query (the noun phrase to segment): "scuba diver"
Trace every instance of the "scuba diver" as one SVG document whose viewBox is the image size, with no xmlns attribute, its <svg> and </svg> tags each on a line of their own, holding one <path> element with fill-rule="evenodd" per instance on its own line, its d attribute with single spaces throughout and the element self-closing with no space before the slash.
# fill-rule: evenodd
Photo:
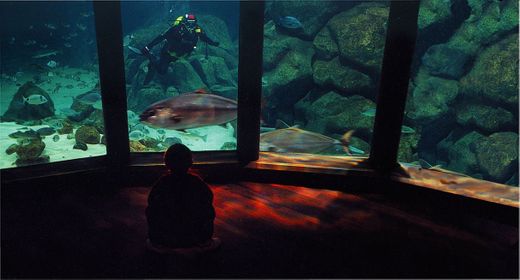
<svg viewBox="0 0 520 280">
<path fill-rule="evenodd" d="M 150 60 L 148 67 L 148 71 L 143 84 L 146 85 L 151 81 L 156 71 L 160 74 L 165 74 L 170 63 L 175 61 L 180 58 L 190 55 L 195 48 L 199 38 L 208 44 L 214 46 L 218 46 L 219 42 L 210 39 L 198 24 L 195 15 L 191 14 L 186 14 L 183 16 L 179 16 L 174 22 L 172 27 L 162 34 L 158 36 L 147 45 L 140 50 L 138 50 L 132 47 L 129 47 L 132 51 L 145 56 Z M 160 57 L 158 59 L 151 51 L 152 48 L 163 40 L 167 40 L 163 46 L 160 53 Z"/>
</svg>

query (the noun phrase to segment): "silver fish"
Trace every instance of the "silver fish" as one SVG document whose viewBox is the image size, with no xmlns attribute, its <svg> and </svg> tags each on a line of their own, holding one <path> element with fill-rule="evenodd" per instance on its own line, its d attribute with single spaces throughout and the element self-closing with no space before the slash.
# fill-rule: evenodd
<svg viewBox="0 0 520 280">
<path fill-rule="evenodd" d="M 151 105 L 139 116 L 141 121 L 146 123 L 154 127 L 180 130 L 182 129 L 193 128 L 211 125 L 216 125 L 226 123 L 236 119 L 237 115 L 237 102 L 233 100 L 212 94 L 209 94 L 202 90 L 184 94 L 166 99 L 155 103 Z"/>
</svg>

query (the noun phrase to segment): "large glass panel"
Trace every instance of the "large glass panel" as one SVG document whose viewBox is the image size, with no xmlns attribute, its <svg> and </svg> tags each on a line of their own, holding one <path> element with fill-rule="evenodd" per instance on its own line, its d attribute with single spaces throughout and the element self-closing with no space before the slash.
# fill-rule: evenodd
<svg viewBox="0 0 520 280">
<path fill-rule="evenodd" d="M 194 151 L 211 150 L 236 150 L 236 129 L 238 58 L 238 35 L 239 1 L 157 1 L 143 2 L 123 1 L 122 6 L 124 36 L 123 43 L 125 58 L 128 108 L 129 139 L 131 152 L 156 152 L 163 151 L 173 143 L 183 143 Z"/>
<path fill-rule="evenodd" d="M 1 55 L 0 113 L 1 117 L 0 126 L 0 168 L 5 168 L 97 156 L 106 154 L 106 147 L 103 143 L 104 125 L 101 108 L 101 94 L 99 88 L 96 39 L 94 25 L 92 2 L 33 2 L 17 1 L 15 2 L 0 2 Z"/>
<path fill-rule="evenodd" d="M 491 0 L 461 1 L 449 1 L 423 0 L 421 4 L 419 15 L 419 29 L 417 44 L 399 153 L 399 161 L 429 168 L 439 168 L 495 182 L 518 186 L 518 9 L 518 1 L 514 0 L 495 1 Z"/>
<path fill-rule="evenodd" d="M 386 36 L 389 6 L 387 1 L 267 1 L 265 13 L 263 71 L 262 86 L 263 90 L 262 121 L 260 141 L 260 150 L 282 153 L 291 152 L 336 155 L 351 155 L 368 156 L 373 129 L 377 90 Z"/>
</svg>

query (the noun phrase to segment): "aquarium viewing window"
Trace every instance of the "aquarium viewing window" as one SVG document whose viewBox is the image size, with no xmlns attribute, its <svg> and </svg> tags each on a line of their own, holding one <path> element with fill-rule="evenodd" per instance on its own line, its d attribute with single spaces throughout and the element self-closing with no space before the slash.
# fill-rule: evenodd
<svg viewBox="0 0 520 280">
<path fill-rule="evenodd" d="M 401 138 L 398 159 L 405 164 L 444 171 L 514 186 L 518 186 L 518 14 L 518 1 L 484 1 L 473 1 L 471 5 L 465 1 L 422 1 L 419 12 L 417 45 L 414 58 L 407 104 Z"/>
<path fill-rule="evenodd" d="M 198 153 L 219 162 L 223 157 L 244 165 L 259 158 L 259 150 L 274 155 L 293 153 L 310 153 L 318 163 L 330 154 L 348 162 L 354 154 L 370 170 L 389 172 L 398 166 L 397 158 L 406 166 L 414 166 L 419 162 L 430 163 L 432 171 L 443 168 L 502 183 L 515 176 L 514 168 L 518 163 L 518 151 L 508 151 L 518 132 L 511 128 L 518 124 L 518 113 L 512 109 L 519 101 L 504 95 L 495 99 L 501 122 L 498 130 L 488 129 L 482 121 L 488 117 L 470 118 L 464 114 L 473 110 L 489 115 L 469 92 L 490 101 L 492 97 L 467 87 L 478 85 L 471 69 L 486 66 L 486 53 L 498 48 L 504 56 L 519 53 L 510 41 L 518 42 L 518 34 L 506 28 L 511 9 L 518 11 L 518 5 L 507 1 L 505 5 L 488 5 L 504 15 L 499 32 L 486 29 L 493 41 L 485 41 L 484 48 L 462 56 L 472 61 L 459 70 L 457 78 L 431 71 L 449 70 L 432 57 L 442 60 L 446 54 L 443 43 L 450 47 L 463 46 L 465 42 L 449 39 L 459 32 L 470 32 L 468 16 L 457 20 L 458 14 L 451 14 L 441 18 L 431 17 L 431 13 L 441 16 L 446 8 L 435 1 L 421 1 L 421 16 L 417 22 L 419 2 L 412 1 L 321 2 L 269 1 L 228 2 L 229 9 L 209 8 L 202 1 L 156 2 L 151 3 L 107 1 L 81 2 L 76 5 L 94 8 L 80 13 L 76 20 L 91 21 L 96 27 L 86 26 L 84 32 L 91 32 L 97 47 L 97 62 L 86 50 L 70 61 L 94 63 L 90 71 L 99 69 L 99 86 L 93 85 L 67 102 L 66 106 L 77 113 L 64 109 L 60 116 L 68 119 L 81 116 L 85 110 L 96 112 L 98 118 L 93 121 L 91 115 L 78 122 L 78 126 L 103 126 L 103 144 L 87 144 L 88 151 L 69 149 L 74 156 L 89 157 L 61 164 L 51 157 L 49 163 L 17 168 L 3 168 L 2 174 L 36 174 L 39 167 L 42 171 L 105 168 L 114 172 L 114 177 L 125 175 L 118 172 L 131 165 L 146 163 L 161 164 L 161 153 L 168 145 L 177 141 L 189 144 Z M 153 114 L 147 108 L 160 104 L 174 124 L 190 118 L 170 111 L 168 104 L 155 103 L 186 93 L 205 96 L 209 92 L 235 102 L 236 118 L 210 123 L 216 131 L 209 132 L 199 127 L 159 127 L 149 119 Z M 192 13 L 200 24 L 219 45 L 198 43 L 192 53 L 166 66 L 164 74 L 157 73 L 144 85 L 149 69 L 148 57 L 143 57 L 143 50 L 160 32 L 171 28 L 177 20 L 193 20 Z M 471 172 L 457 168 L 465 165 L 475 168 L 469 159 L 499 150 L 506 169 L 497 169 L 498 178 L 490 176 L 491 168 L 480 166 Z M 427 35 L 447 22 L 454 26 L 450 35 L 442 39 Z M 23 139 L 46 134 L 27 122 L 17 135 L 25 135 Z M 298 135 L 281 137 L 281 141 L 266 141 L 266 135 L 290 129 Z M 463 148 L 450 152 L 448 148 L 457 144 L 484 149 L 477 153 L 462 154 Z M 155 5 L 163 5 L 155 17 L 148 21 L 139 16 Z M 463 93 L 447 101 L 433 97 L 451 96 L 454 83 Z M 0 136 L 19 146 L 26 144 L 28 140 L 17 140 L 8 134 Z M 436 106 L 443 107 L 437 120 L 426 115 Z M 2 43 L 2 74 L 9 68 L 4 59 L 6 45 Z M 518 86 L 518 81 L 504 82 L 505 91 Z M 73 101 L 84 105 L 90 109 L 71 109 Z M 89 158 L 94 155 L 95 147 L 104 147 L 99 157 Z M 52 141 L 59 132 L 54 132 L 41 141 Z M 319 139 L 317 143 L 301 142 L 301 139 Z M 46 102 L 33 96 L 29 103 Z M 158 46 L 149 49 L 155 54 L 162 52 Z M 216 32 L 227 28 L 228 35 Z M 13 56 L 13 66 L 21 58 Z M 17 147 L 13 147 L 12 157 L 16 157 Z M 365 30 L 358 30 L 357 25 L 365 25 Z M 98 86 L 102 93 L 92 94 Z M 507 112 L 513 115 L 513 124 L 508 117 Z M 73 121 L 73 133 L 79 129 Z M 42 28 L 53 30 L 54 25 L 46 26 Z M 406 105 L 409 82 L 410 97 Z M 2 103 L 5 97 L 2 81 Z M 81 31 L 85 27 L 81 24 L 76 26 Z M 51 63 L 45 67 L 60 67 Z M 78 142 L 75 134 L 71 142 Z M 470 142 L 478 138 L 484 142 Z M 198 119 L 198 125 L 207 124 Z"/>
<path fill-rule="evenodd" d="M 2 14 L 0 27 L 2 36 L 1 53 L 0 114 L 0 149 L 3 154 L 0 158 L 0 169 L 64 161 L 75 159 L 106 155 L 105 136 L 105 125 L 103 115 L 96 48 L 96 39 L 92 3 L 88 2 L 36 2 L 14 1 L 0 3 Z"/>
</svg>

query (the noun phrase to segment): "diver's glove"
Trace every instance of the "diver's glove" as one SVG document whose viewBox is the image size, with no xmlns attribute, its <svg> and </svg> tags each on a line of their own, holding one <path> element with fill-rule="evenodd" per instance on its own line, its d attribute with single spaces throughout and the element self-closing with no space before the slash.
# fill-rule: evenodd
<svg viewBox="0 0 520 280">
<path fill-rule="evenodd" d="M 149 55 L 150 53 L 150 49 L 146 46 L 144 47 L 140 50 L 142 55 Z"/>
</svg>

